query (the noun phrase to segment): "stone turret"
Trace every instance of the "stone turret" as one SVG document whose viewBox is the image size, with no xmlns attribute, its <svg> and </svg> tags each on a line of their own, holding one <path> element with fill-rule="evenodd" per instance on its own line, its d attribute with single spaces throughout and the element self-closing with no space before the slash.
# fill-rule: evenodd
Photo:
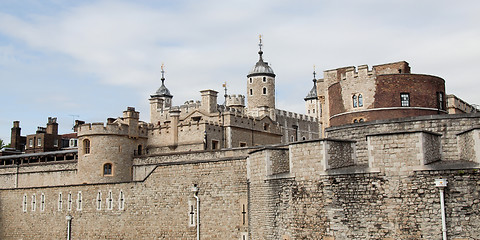
<svg viewBox="0 0 480 240">
<path fill-rule="evenodd" d="M 79 142 L 78 149 L 78 179 L 79 183 L 124 182 L 132 180 L 132 165 L 134 156 L 143 154 L 147 140 L 147 126 L 144 122 L 139 122 L 139 113 L 132 106 L 123 112 L 123 117 L 109 122 L 105 125 L 102 123 L 83 124 L 78 127 L 78 136 Z"/>
<path fill-rule="evenodd" d="M 226 107 L 235 109 L 241 112 L 243 112 L 243 111 L 245 107 L 245 96 L 243 95 L 237 95 L 233 94 L 235 95 L 228 95 L 226 98 Z"/>
<path fill-rule="evenodd" d="M 259 55 L 259 60 L 252 69 L 247 76 L 247 90 L 248 112 L 251 115 L 256 116 L 260 116 L 259 108 L 263 110 L 261 111 L 265 113 L 264 109 L 267 108 L 271 118 L 274 119 L 275 109 L 275 76 L 273 69 L 263 60 L 262 41 L 260 37 L 260 44 L 259 42 L 260 49 L 258 53 Z"/>
<path fill-rule="evenodd" d="M 168 110 L 172 105 L 172 100 L 173 96 L 165 85 L 165 81 L 164 72 L 165 74 L 163 63 L 162 65 L 161 70 L 162 75 L 161 82 L 162 82 L 160 88 L 153 94 L 149 100 L 150 102 L 150 111 L 151 115 L 150 118 L 150 122 L 156 122 L 159 117 L 159 116 L 164 114 L 164 111 Z"/>
<path fill-rule="evenodd" d="M 313 86 L 312 88 L 304 99 L 305 100 L 307 115 L 313 117 L 318 118 L 320 115 L 320 108 L 317 91 L 317 84 L 316 73 L 314 69 L 313 76 L 314 74 L 313 82 Z"/>
</svg>

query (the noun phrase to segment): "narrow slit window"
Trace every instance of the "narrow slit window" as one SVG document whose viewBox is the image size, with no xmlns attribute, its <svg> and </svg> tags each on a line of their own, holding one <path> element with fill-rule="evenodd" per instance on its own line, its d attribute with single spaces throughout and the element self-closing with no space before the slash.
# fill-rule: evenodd
<svg viewBox="0 0 480 240">
<path fill-rule="evenodd" d="M 119 196 L 119 210 L 124 210 L 125 199 L 123 191 L 120 191 Z"/>
<path fill-rule="evenodd" d="M 41 197 L 40 210 L 43 212 L 45 209 L 45 196 L 42 192 Z"/>
<path fill-rule="evenodd" d="M 78 192 L 77 199 L 77 210 L 80 211 L 81 211 L 83 206 L 81 205 L 83 205 L 82 200 L 82 192 Z"/>
<path fill-rule="evenodd" d="M 27 212 L 27 196 L 26 193 L 23 197 L 23 212 Z"/>
<path fill-rule="evenodd" d="M 263 94 L 267 94 L 267 88 L 264 87 L 263 90 Z"/>
<path fill-rule="evenodd" d="M 36 209 L 36 196 L 34 193 L 32 196 L 32 204 L 31 202 L 32 207 L 32 211 L 35 211 Z"/>
<path fill-rule="evenodd" d="M 112 210 L 113 208 L 113 202 L 112 191 L 109 191 L 108 196 L 108 200 L 107 198 L 108 203 L 107 203 L 108 205 L 107 206 L 108 210 Z"/>
<path fill-rule="evenodd" d="M 102 201 L 101 196 L 101 192 L 99 191 L 97 195 L 96 206 L 97 210 L 101 210 Z"/>
<path fill-rule="evenodd" d="M 62 197 L 62 193 L 59 193 L 58 202 L 58 211 L 62 211 L 63 203 Z"/>
<path fill-rule="evenodd" d="M 72 210 L 72 195 L 73 194 L 69 193 L 67 199 L 68 203 L 67 201 L 67 210 L 70 211 Z"/>
</svg>

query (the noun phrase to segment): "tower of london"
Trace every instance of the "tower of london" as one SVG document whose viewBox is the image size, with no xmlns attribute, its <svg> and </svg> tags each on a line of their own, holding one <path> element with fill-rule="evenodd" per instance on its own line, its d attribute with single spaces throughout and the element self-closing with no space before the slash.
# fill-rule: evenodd
<svg viewBox="0 0 480 240">
<path fill-rule="evenodd" d="M 169 89 L 168 71 L 162 64 L 159 86 L 153 86 L 149 97 L 150 113 L 140 113 L 133 107 L 127 107 L 121 116 L 98 123 L 76 122 L 75 135 L 59 136 L 55 118 L 49 118 L 47 127 L 25 137 L 21 136 L 19 120 L 12 124 L 12 154 L 0 156 L 0 239 L 291 239 L 442 239 L 442 235 L 448 235 L 450 239 L 479 239 L 480 233 L 480 113 L 457 97 L 446 93 L 445 80 L 437 76 L 411 73 L 411 66 L 405 61 L 376 65 L 370 69 L 367 65 L 345 67 L 324 71 L 321 79 L 314 70 L 312 89 L 305 89 L 305 114 L 277 109 L 275 96 L 276 74 L 269 64 L 260 39 L 258 60 L 244 77 L 246 94 L 229 94 L 210 89 L 201 90 L 197 101 L 189 100 L 177 107 L 171 103 L 177 89 Z M 148 122 L 141 121 L 140 114 L 150 114 Z M 64 148 L 60 144 L 64 139 L 67 144 Z"/>
</svg>

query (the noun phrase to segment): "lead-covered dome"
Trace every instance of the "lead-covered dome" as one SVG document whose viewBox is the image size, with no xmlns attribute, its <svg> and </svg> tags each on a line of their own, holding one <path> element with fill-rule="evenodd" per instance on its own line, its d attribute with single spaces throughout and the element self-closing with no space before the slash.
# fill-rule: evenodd
<svg viewBox="0 0 480 240">
<path fill-rule="evenodd" d="M 263 53 L 264 52 L 260 50 L 258 53 L 259 53 L 259 60 L 252 69 L 247 76 L 248 77 L 263 75 L 272 76 L 270 77 L 275 77 L 274 71 L 273 70 L 268 64 L 268 62 L 264 62 L 262 57 Z"/>
</svg>

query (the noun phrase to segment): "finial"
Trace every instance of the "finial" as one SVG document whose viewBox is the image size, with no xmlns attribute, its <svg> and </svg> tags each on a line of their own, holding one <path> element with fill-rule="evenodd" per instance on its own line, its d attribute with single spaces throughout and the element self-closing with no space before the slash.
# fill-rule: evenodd
<svg viewBox="0 0 480 240">
<path fill-rule="evenodd" d="M 164 70 L 164 63 L 162 63 L 161 68 L 161 72 L 162 76 L 161 80 L 162 82 L 162 86 L 164 83 L 164 79 L 165 81 L 164 75 L 165 71 Z"/>
<path fill-rule="evenodd" d="M 262 36 L 260 33 L 259 38 L 259 48 L 261 52 L 262 50 L 262 45 L 263 47 L 262 40 Z"/>
<path fill-rule="evenodd" d="M 258 51 L 259 57 L 259 61 L 263 61 L 262 54 L 263 54 L 262 47 L 263 46 L 262 41 L 262 36 L 260 33 L 259 38 L 259 53 Z"/>
<path fill-rule="evenodd" d="M 313 65 L 313 71 L 314 69 L 313 74 L 315 80 L 316 78 L 316 76 L 315 65 Z"/>
</svg>

